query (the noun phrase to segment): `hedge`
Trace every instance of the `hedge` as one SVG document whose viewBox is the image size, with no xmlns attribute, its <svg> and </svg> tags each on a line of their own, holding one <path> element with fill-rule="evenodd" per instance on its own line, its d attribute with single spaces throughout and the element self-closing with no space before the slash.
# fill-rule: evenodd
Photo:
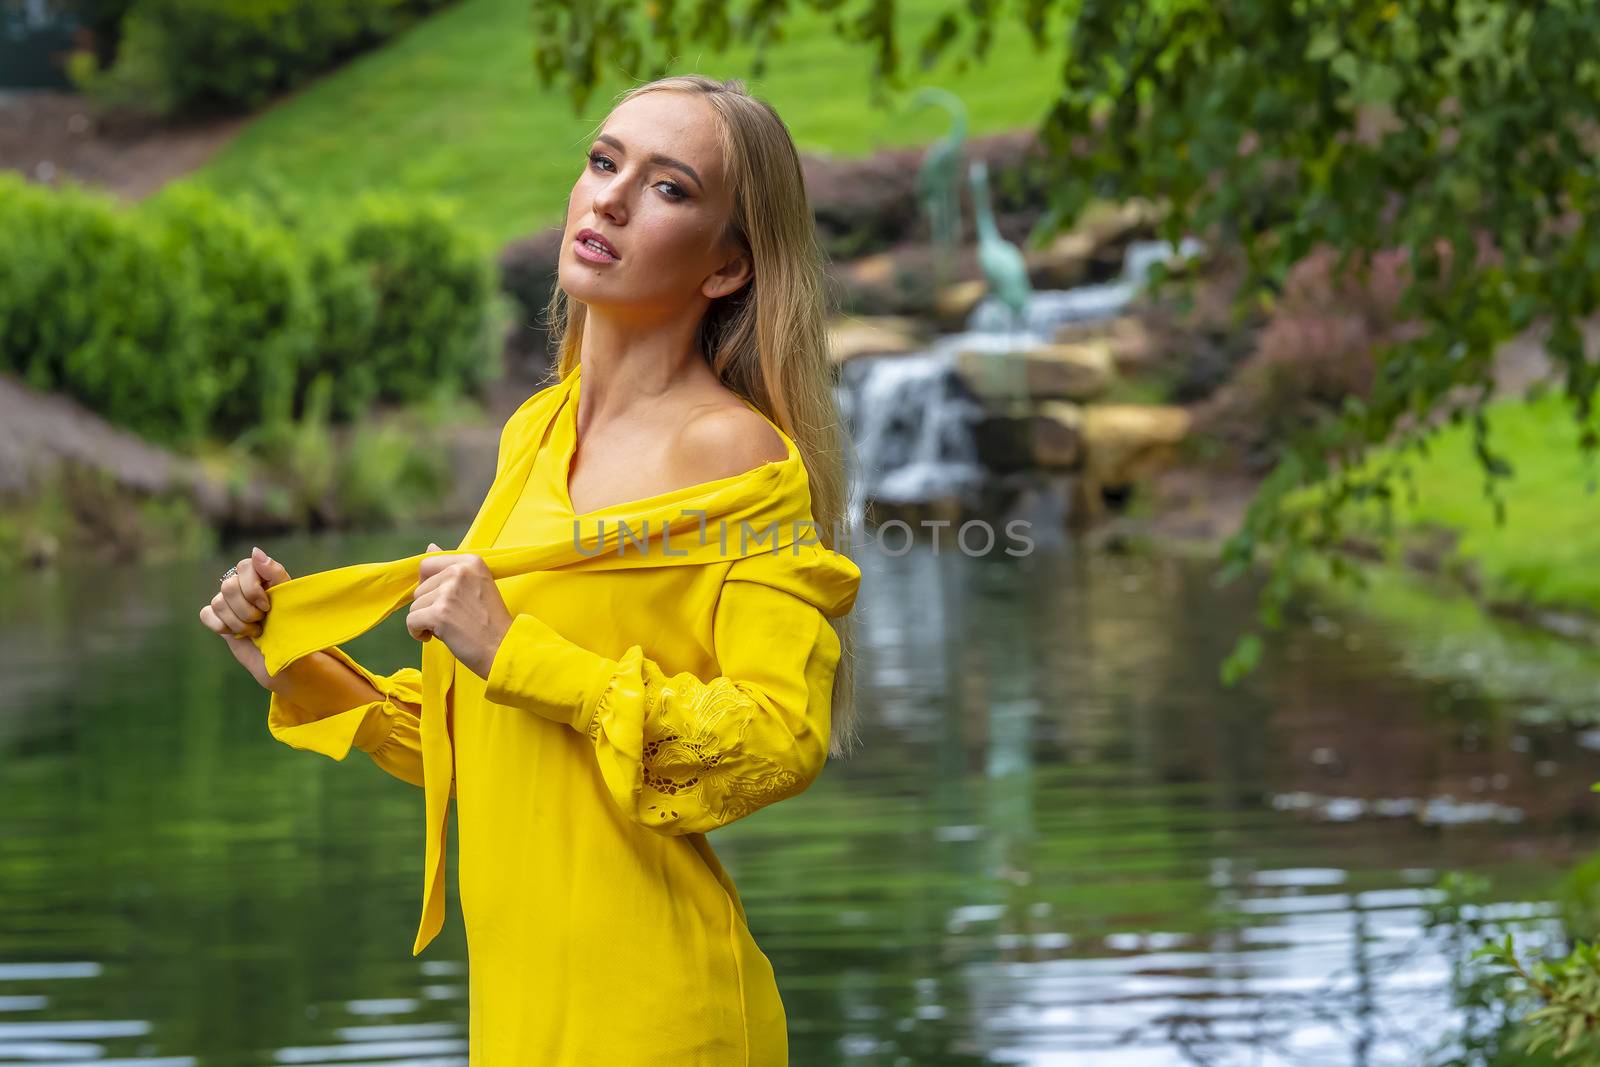
<svg viewBox="0 0 1600 1067">
<path fill-rule="evenodd" d="M 143 210 L 175 255 L 188 255 L 197 281 L 203 309 L 202 334 L 205 338 L 215 393 L 210 422 L 213 429 L 232 436 L 256 424 L 286 422 L 292 414 L 298 367 L 306 360 L 320 333 L 321 311 L 313 296 L 299 247 L 291 234 L 279 227 L 262 224 L 209 190 L 186 183 L 168 187 Z"/>
<path fill-rule="evenodd" d="M 173 442 L 192 438 L 204 430 L 215 396 L 215 379 L 206 364 L 203 333 L 204 312 L 190 257 L 102 197 L 72 186 L 57 192 L 30 185 L 13 173 L 0 172 L 0 325 L 0 366 L 40 389 L 66 391 L 112 421 L 158 441 Z"/>
<path fill-rule="evenodd" d="M 315 375 L 326 372 L 333 382 L 336 418 L 354 419 L 378 400 L 411 401 L 445 391 L 476 391 L 495 367 L 488 336 L 493 278 L 489 257 L 474 238 L 454 226 L 448 203 L 371 195 L 357 201 L 344 228 L 329 232 L 299 228 L 248 197 L 234 202 L 189 183 L 174 185 L 133 211 L 77 186 L 50 190 L 0 172 L 0 335 L 0 367 L 40 388 L 65 391 L 112 421 L 165 443 L 189 443 L 208 433 L 231 439 L 250 427 L 299 413 Z"/>
</svg>

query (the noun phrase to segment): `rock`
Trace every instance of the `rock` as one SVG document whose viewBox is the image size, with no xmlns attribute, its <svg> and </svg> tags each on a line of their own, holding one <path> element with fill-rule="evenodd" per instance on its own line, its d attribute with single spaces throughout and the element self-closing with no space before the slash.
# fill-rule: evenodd
<svg viewBox="0 0 1600 1067">
<path fill-rule="evenodd" d="M 1064 401 L 1048 400 L 1036 406 L 1031 422 L 1031 433 L 1035 465 L 1043 468 L 1070 469 L 1078 466 L 1083 454 L 1082 439 L 1083 408 L 1076 404 Z"/>
<path fill-rule="evenodd" d="M 1031 466 L 1032 456 L 1031 431 L 1031 413 L 1027 404 L 1017 403 L 1004 407 L 985 407 L 983 414 L 972 426 L 973 442 L 978 461 L 991 471 L 1002 472 L 1022 470 Z"/>
<path fill-rule="evenodd" d="M 845 316 L 829 324 L 830 349 L 835 363 L 843 363 L 856 357 L 879 355 L 903 355 L 922 350 L 925 346 L 924 329 L 917 320 L 902 316 Z"/>
<path fill-rule="evenodd" d="M 846 276 L 854 284 L 869 287 L 887 287 L 891 285 L 895 276 L 896 264 L 895 257 L 890 253 L 884 252 L 862 257 L 851 262 L 846 269 Z"/>
<path fill-rule="evenodd" d="M 513 298 L 527 313 L 534 314 L 544 311 L 558 274 L 560 256 L 564 246 L 564 226 L 551 226 L 509 243 L 502 248 L 497 258 L 501 290 Z"/>
<path fill-rule="evenodd" d="M 502 342 L 502 367 L 508 375 L 520 382 L 535 382 L 548 373 L 551 362 L 549 351 L 551 340 L 544 316 L 557 279 L 564 232 L 563 227 L 550 227 L 504 246 L 498 258 L 500 289 L 513 300 L 516 309 Z"/>
<path fill-rule="evenodd" d="M 1101 343 L 1051 345 L 1027 354 L 1027 383 L 1029 396 L 1035 399 L 1056 399 L 1087 400 L 1102 395 L 1111 385 L 1115 377 L 1115 364 L 1109 346 Z"/>
<path fill-rule="evenodd" d="M 1154 365 L 1157 356 L 1155 336 L 1143 320 L 1133 316 L 1120 316 L 1113 319 L 1063 323 L 1054 330 L 1053 338 L 1056 342 L 1066 344 L 1098 343 L 1108 345 L 1117 371 L 1125 373 L 1135 373 Z"/>
<path fill-rule="evenodd" d="M 978 460 L 993 472 L 1010 472 L 1037 469 L 1070 469 L 1077 466 L 1082 456 L 1081 439 L 1082 410 L 1078 405 L 1063 401 L 1045 401 L 1040 403 L 1014 402 L 987 410 L 972 428 Z"/>
<path fill-rule="evenodd" d="M 872 316 L 893 315 L 928 317 L 936 299 L 940 267 L 935 248 L 928 245 L 911 245 L 869 255 L 850 262 L 828 264 L 829 285 L 840 293 L 839 309 L 843 314 Z M 958 265 L 957 276 L 966 272 Z"/>
<path fill-rule="evenodd" d="M 1017 398 L 1008 394 L 1013 382 L 1031 400 L 1089 400 L 1101 395 L 1109 388 L 1115 378 L 1115 367 L 1109 345 L 1097 342 L 1081 344 L 1052 344 L 1018 353 L 997 353 L 969 350 L 958 353 L 956 372 L 966 386 L 981 400 L 1000 401 Z"/>
<path fill-rule="evenodd" d="M 210 474 L 195 461 L 172 452 L 111 424 L 67 396 L 35 390 L 11 375 L 0 375 L 0 496 L 19 497 L 31 493 L 65 463 L 99 473 L 109 485 L 145 497 L 178 492 L 191 498 L 203 514 L 215 520 L 233 517 L 237 502 L 221 477 Z"/>
<path fill-rule="evenodd" d="M 1120 246 L 1138 238 L 1152 238 L 1156 236 L 1156 228 L 1166 214 L 1166 210 L 1155 202 L 1139 197 L 1120 202 L 1100 200 L 1088 205 L 1068 234 L 1081 237 L 1088 246 L 1087 258 L 1093 258 L 1116 246 Z"/>
<path fill-rule="evenodd" d="M 1081 429 L 1084 453 L 1079 506 L 1073 510 L 1084 522 L 1098 518 L 1103 511 L 1107 491 L 1124 490 L 1169 465 L 1175 458 L 1191 427 L 1191 414 L 1184 408 L 1167 405 L 1094 405 L 1085 410 Z"/>
<path fill-rule="evenodd" d="M 940 288 L 936 296 L 934 311 L 935 320 L 941 329 L 952 331 L 963 329 L 972 313 L 987 293 L 989 288 L 988 283 L 980 278 L 952 283 Z"/>
<path fill-rule="evenodd" d="M 1040 290 L 1071 288 L 1089 281 L 1089 267 L 1095 251 L 1093 239 L 1089 235 L 1078 232 L 1068 232 L 1058 236 L 1043 250 L 1024 252 L 1031 285 Z"/>
</svg>

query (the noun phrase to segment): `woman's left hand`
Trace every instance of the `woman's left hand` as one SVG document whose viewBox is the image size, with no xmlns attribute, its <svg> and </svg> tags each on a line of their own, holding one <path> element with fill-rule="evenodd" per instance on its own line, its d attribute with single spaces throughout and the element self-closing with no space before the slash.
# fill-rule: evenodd
<svg viewBox="0 0 1600 1067">
<path fill-rule="evenodd" d="M 513 621 L 489 569 L 479 555 L 463 553 L 426 559 L 420 562 L 419 581 L 407 619 L 407 629 L 415 639 L 422 640 L 425 632 L 443 640 L 457 660 L 486 680 L 499 648 Z M 440 551 L 439 546 L 430 543 L 428 551 Z"/>
</svg>

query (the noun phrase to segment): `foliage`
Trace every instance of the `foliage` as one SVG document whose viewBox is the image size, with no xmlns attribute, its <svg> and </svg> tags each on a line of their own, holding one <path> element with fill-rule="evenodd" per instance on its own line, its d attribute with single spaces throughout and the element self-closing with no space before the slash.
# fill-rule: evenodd
<svg viewBox="0 0 1600 1067">
<path fill-rule="evenodd" d="M 16 373 L 37 388 L 63 390 L 113 422 L 169 444 L 192 446 L 207 432 L 229 439 L 259 426 L 280 426 L 305 410 L 316 377 L 329 377 L 329 417 L 344 422 L 366 413 L 376 401 L 415 402 L 478 389 L 495 369 L 488 337 L 493 319 L 492 267 L 479 244 L 461 231 L 447 202 L 379 197 L 362 200 L 341 229 L 312 229 L 289 204 L 261 196 L 231 198 L 185 183 L 170 187 L 135 211 L 124 211 L 108 197 L 76 187 L 55 191 L 0 173 L 0 246 L 13 253 L 0 258 L 0 369 Z"/>
<path fill-rule="evenodd" d="M 1429 906 L 1424 926 L 1435 936 L 1442 936 L 1452 965 L 1452 998 L 1462 1017 L 1460 1032 L 1428 1061 L 1430 1067 L 1591 1067 L 1600 1062 L 1600 949 L 1579 939 L 1565 957 L 1538 961 L 1519 959 L 1513 932 L 1500 933 L 1486 916 L 1492 900 L 1486 878 L 1463 872 L 1450 872 L 1439 881 L 1439 901 Z M 1576 916 L 1570 906 L 1563 910 L 1567 935 L 1594 919 Z M 1592 888 L 1599 856 L 1581 868 L 1579 880 Z M 1585 908 L 1593 904 L 1592 896 L 1585 896 Z"/>
<path fill-rule="evenodd" d="M 15 373 L 39 390 L 60 389 L 108 418 L 155 440 L 172 443 L 191 440 L 203 431 L 216 394 L 215 377 L 206 363 L 202 329 L 205 311 L 191 258 L 116 208 L 109 199 L 72 185 L 53 191 L 28 184 L 12 173 L 0 173 L 0 302 L 0 369 Z"/>
<path fill-rule="evenodd" d="M 18 506 L 8 506 L 0 517 L 0 572 L 11 572 L 41 560 L 53 559 L 59 552 L 61 546 L 71 540 L 75 525 L 72 510 L 60 478 L 49 478 Z"/>
<path fill-rule="evenodd" d="M 88 33 L 92 46 L 91 58 L 101 66 L 110 66 L 115 62 L 120 46 L 122 26 L 126 15 L 138 0 L 69 0 L 68 7 L 76 11 L 82 28 Z"/>
<path fill-rule="evenodd" d="M 1370 397 L 1374 367 L 1372 353 L 1403 333 L 1405 326 L 1395 321 L 1404 257 L 1387 249 L 1372 257 L 1372 269 L 1365 278 L 1333 275 L 1336 253 L 1324 245 L 1292 266 L 1286 275 L 1282 293 L 1274 300 L 1273 312 L 1251 338 L 1252 351 L 1230 372 L 1227 382 L 1196 413 L 1201 432 L 1228 446 L 1236 466 L 1262 474 L 1271 467 L 1283 447 L 1309 424 L 1323 424 L 1337 417 L 1346 397 Z"/>
<path fill-rule="evenodd" d="M 353 420 L 370 409 L 380 393 L 378 372 L 371 358 L 371 342 L 378 323 L 379 297 L 366 265 L 351 260 L 338 239 L 308 237 L 307 268 L 310 285 L 321 306 L 320 331 L 311 356 L 302 365 L 295 395 L 305 397 L 316 376 L 325 374 L 338 380 L 338 388 L 332 398 L 332 416 L 339 421 Z"/>
<path fill-rule="evenodd" d="M 1170 0 L 1156 5 L 1099 0 L 1031 0 L 1017 9 L 1037 53 L 1051 43 L 1050 17 L 1063 12 L 1069 21 L 1060 93 L 1041 130 L 1057 168 L 1050 213 L 1035 235 L 1039 244 L 1070 223 L 1092 197 L 1149 197 L 1170 205 L 1163 232 L 1173 239 L 1188 231 L 1241 245 L 1250 267 L 1239 306 L 1270 305 L 1290 266 L 1325 244 L 1340 251 L 1340 267 L 1366 273 L 1380 248 L 1406 251 L 1406 287 L 1396 310 L 1417 329 L 1377 354 L 1371 395 L 1348 401 L 1335 422 L 1308 430 L 1286 448 L 1224 552 L 1232 575 L 1265 557 L 1280 575 L 1305 555 L 1324 553 L 1341 542 L 1346 503 L 1392 496 L 1386 467 L 1364 475 L 1354 461 L 1376 442 L 1421 439 L 1441 411 L 1470 423 L 1487 493 L 1506 471 L 1481 416 L 1498 344 L 1535 324 L 1542 329 L 1580 423 L 1586 423 L 1600 377 L 1600 362 L 1585 355 L 1578 323 L 1600 307 L 1600 211 L 1596 211 L 1600 64 L 1590 44 L 1600 32 L 1600 9 L 1584 0 L 1311 0 L 1290 6 L 1273 0 Z M 600 61 L 653 77 L 691 43 L 720 49 L 736 38 L 762 48 L 780 40 L 791 5 L 753 3 L 740 18 L 715 1 L 543 0 L 533 8 L 541 34 L 535 62 L 546 85 L 560 79 L 581 106 L 597 81 Z M 896 0 L 810 0 L 809 7 L 832 13 L 839 34 L 864 46 L 880 82 L 902 85 Z M 997 4 L 948 9 L 915 45 L 923 68 L 968 35 L 966 51 L 984 58 L 1004 17 Z M 1326 479 L 1334 484 L 1324 506 L 1308 513 L 1280 506 L 1293 489 Z M 1265 584 L 1259 621 L 1278 626 L 1291 584 L 1275 579 Z M 1252 647 L 1245 639 L 1223 673 L 1237 675 Z M 1585 427 L 1580 445 L 1592 452 L 1597 435 Z"/>
<path fill-rule="evenodd" d="M 341 518 L 352 523 L 389 524 L 409 518 L 442 495 L 448 488 L 451 472 L 445 450 L 427 446 L 410 427 L 398 422 L 379 424 L 359 424 L 342 455 L 339 474 Z"/>
<path fill-rule="evenodd" d="M 167 188 L 144 208 L 174 256 L 190 256 L 194 262 L 205 309 L 201 329 L 208 348 L 208 367 L 216 392 L 211 427 L 225 435 L 237 434 L 253 424 L 286 421 L 292 410 L 299 366 L 310 353 L 321 332 L 321 315 L 306 275 L 300 249 L 290 233 L 249 214 L 211 191 L 184 182 Z"/>
<path fill-rule="evenodd" d="M 303 414 L 314 379 L 326 372 L 336 385 L 330 396 L 330 416 L 338 422 L 353 419 L 368 411 L 380 396 L 379 380 L 368 353 L 377 322 L 380 301 L 370 264 L 353 261 L 347 253 L 348 217 L 341 226 L 329 227 L 313 219 L 305 190 L 286 181 L 280 172 L 260 169 L 231 194 L 249 200 L 261 216 L 300 236 L 309 285 L 320 307 L 319 334 L 308 357 L 299 365 L 295 391 L 297 414 Z"/>
<path fill-rule="evenodd" d="M 1423 925 L 1430 935 L 1442 941 L 1443 951 L 1451 963 L 1450 996 L 1460 1015 L 1459 1030 L 1427 1060 L 1430 1067 L 1486 1067 L 1499 1062 L 1503 1050 L 1513 1043 L 1517 1024 L 1504 979 L 1498 974 L 1474 964 L 1474 954 L 1488 935 L 1489 923 L 1483 911 L 1492 901 L 1488 880 L 1476 874 L 1454 871 L 1446 873 L 1436 886 L 1437 900 L 1426 907 Z"/>
<path fill-rule="evenodd" d="M 1565 928 L 1571 936 L 1592 941 L 1600 941 L 1600 853 L 1597 853 L 1576 867 L 1563 878 L 1557 888 L 1556 898 L 1561 908 Z"/>
<path fill-rule="evenodd" d="M 263 467 L 278 476 L 274 502 L 280 513 L 297 526 L 384 524 L 406 519 L 438 500 L 448 487 L 452 472 L 447 451 L 440 445 L 438 413 L 450 406 L 442 390 L 394 420 L 357 422 L 342 443 L 333 425 L 334 377 L 324 370 L 311 381 L 301 415 L 283 424 L 256 426 L 232 443 L 235 458 L 229 467 L 243 479 Z"/>
<path fill-rule="evenodd" d="M 1580 1067 L 1593 1067 L 1600 1062 L 1600 946 L 1579 940 L 1566 957 L 1526 962 L 1518 958 L 1512 935 L 1508 934 L 1501 940 L 1485 945 L 1474 953 L 1474 958 L 1483 960 L 1499 973 L 1515 977 L 1520 987 L 1509 994 L 1518 1000 L 1525 991 L 1539 1002 L 1520 1022 L 1524 1032 L 1518 1046 L 1530 1056 L 1546 1049 L 1560 1063 Z"/>
<path fill-rule="evenodd" d="M 1580 448 L 1580 429 L 1567 414 L 1562 397 L 1551 391 L 1528 401 L 1514 396 L 1488 403 L 1482 414 L 1499 444 L 1499 452 L 1512 472 L 1499 488 L 1506 521 L 1494 525 L 1482 521 L 1485 508 L 1470 425 L 1445 426 L 1414 450 L 1380 446 L 1363 459 L 1368 466 L 1392 465 L 1398 492 L 1385 504 L 1372 500 L 1347 505 L 1346 532 L 1375 541 L 1390 541 L 1415 564 L 1458 576 L 1484 603 L 1516 609 L 1530 608 L 1600 615 L 1600 577 L 1590 565 L 1600 547 L 1600 530 L 1593 521 L 1600 498 L 1595 486 L 1600 470 Z M 1398 538 L 1383 537 L 1383 522 L 1391 520 Z M 1285 506 L 1295 507 L 1302 498 L 1294 497 Z M 1326 489 L 1303 495 L 1307 501 Z M 1589 422 L 1600 425 L 1600 411 Z"/>
<path fill-rule="evenodd" d="M 377 296 L 377 320 L 363 358 L 380 385 L 379 395 L 386 399 L 418 399 L 430 394 L 440 382 L 459 382 L 471 391 L 482 385 L 493 371 L 492 361 L 487 360 L 490 300 L 494 291 L 493 265 L 485 246 L 457 225 L 455 207 L 448 202 L 432 198 L 420 199 L 389 194 L 370 194 L 358 200 L 344 245 L 350 261 L 365 268 Z"/>
<path fill-rule="evenodd" d="M 260 469 L 271 471 L 277 478 L 268 491 L 274 510 L 299 527 L 326 515 L 336 483 L 336 471 L 329 459 L 337 450 L 331 420 L 335 383 L 332 374 L 321 373 L 310 382 L 301 413 L 296 419 L 252 427 L 231 442 L 229 449 L 234 455 L 227 468 L 235 480 L 234 489 L 244 490 L 243 482 L 254 477 Z"/>
<path fill-rule="evenodd" d="M 86 54 L 74 62 L 74 75 L 81 86 L 110 104 L 126 108 L 142 96 L 148 109 L 160 112 L 240 111 L 258 107 L 280 91 L 297 86 L 340 60 L 399 32 L 417 17 L 441 6 L 442 0 L 136 0 L 121 18 L 117 62 L 109 69 Z"/>
</svg>

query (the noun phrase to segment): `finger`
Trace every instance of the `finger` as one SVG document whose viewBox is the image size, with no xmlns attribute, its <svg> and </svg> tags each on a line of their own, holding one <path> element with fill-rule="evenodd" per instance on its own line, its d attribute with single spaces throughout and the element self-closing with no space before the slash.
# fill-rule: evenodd
<svg viewBox="0 0 1600 1067">
<path fill-rule="evenodd" d="M 257 562 L 259 571 L 265 585 L 271 585 L 290 580 L 290 575 L 281 563 L 268 555 L 257 546 L 252 553 L 252 558 Z"/>
<path fill-rule="evenodd" d="M 221 636 L 233 640 L 244 640 L 251 636 L 259 636 L 260 627 L 255 627 L 255 634 L 238 635 L 229 630 L 228 624 L 221 619 L 211 605 L 209 604 L 201 609 L 200 616 L 202 623 L 209 629 Z"/>
<path fill-rule="evenodd" d="M 238 616 L 223 595 L 219 593 L 211 602 L 212 609 L 230 632 L 241 635 L 246 633 L 250 625 Z"/>
<path fill-rule="evenodd" d="M 426 640 L 431 634 L 432 611 L 428 609 L 418 609 L 414 607 L 407 615 L 406 625 L 408 632 L 415 640 Z"/>
<path fill-rule="evenodd" d="M 216 615 L 209 603 L 200 610 L 200 619 L 207 628 L 223 636 L 230 636 L 228 629 Z"/>
<path fill-rule="evenodd" d="M 221 585 L 220 593 L 235 615 L 243 622 L 252 622 L 261 617 L 264 613 L 248 600 L 243 590 L 241 581 L 237 575 Z"/>
<path fill-rule="evenodd" d="M 413 600 L 424 594 L 436 591 L 457 578 L 460 565 L 464 565 L 470 561 L 472 557 L 461 556 L 457 557 L 447 557 L 457 564 L 443 568 L 421 581 L 412 593 Z"/>
<path fill-rule="evenodd" d="M 419 563 L 419 579 L 425 580 L 453 566 L 459 565 L 469 560 L 469 556 L 460 554 L 430 556 Z M 431 546 L 429 551 L 445 551 L 435 546 Z"/>
<path fill-rule="evenodd" d="M 265 593 L 261 578 L 257 571 L 258 563 L 252 558 L 246 558 L 237 566 L 240 590 L 248 602 L 264 613 L 270 609 L 270 600 Z"/>
<path fill-rule="evenodd" d="M 437 594 L 427 594 L 421 599 L 413 602 L 408 612 L 408 629 L 412 627 L 412 620 L 420 617 L 426 620 L 418 629 L 414 629 L 412 633 L 413 638 L 418 637 L 420 629 L 425 629 L 431 632 L 437 622 L 436 615 L 439 607 L 433 603 Z"/>
</svg>

